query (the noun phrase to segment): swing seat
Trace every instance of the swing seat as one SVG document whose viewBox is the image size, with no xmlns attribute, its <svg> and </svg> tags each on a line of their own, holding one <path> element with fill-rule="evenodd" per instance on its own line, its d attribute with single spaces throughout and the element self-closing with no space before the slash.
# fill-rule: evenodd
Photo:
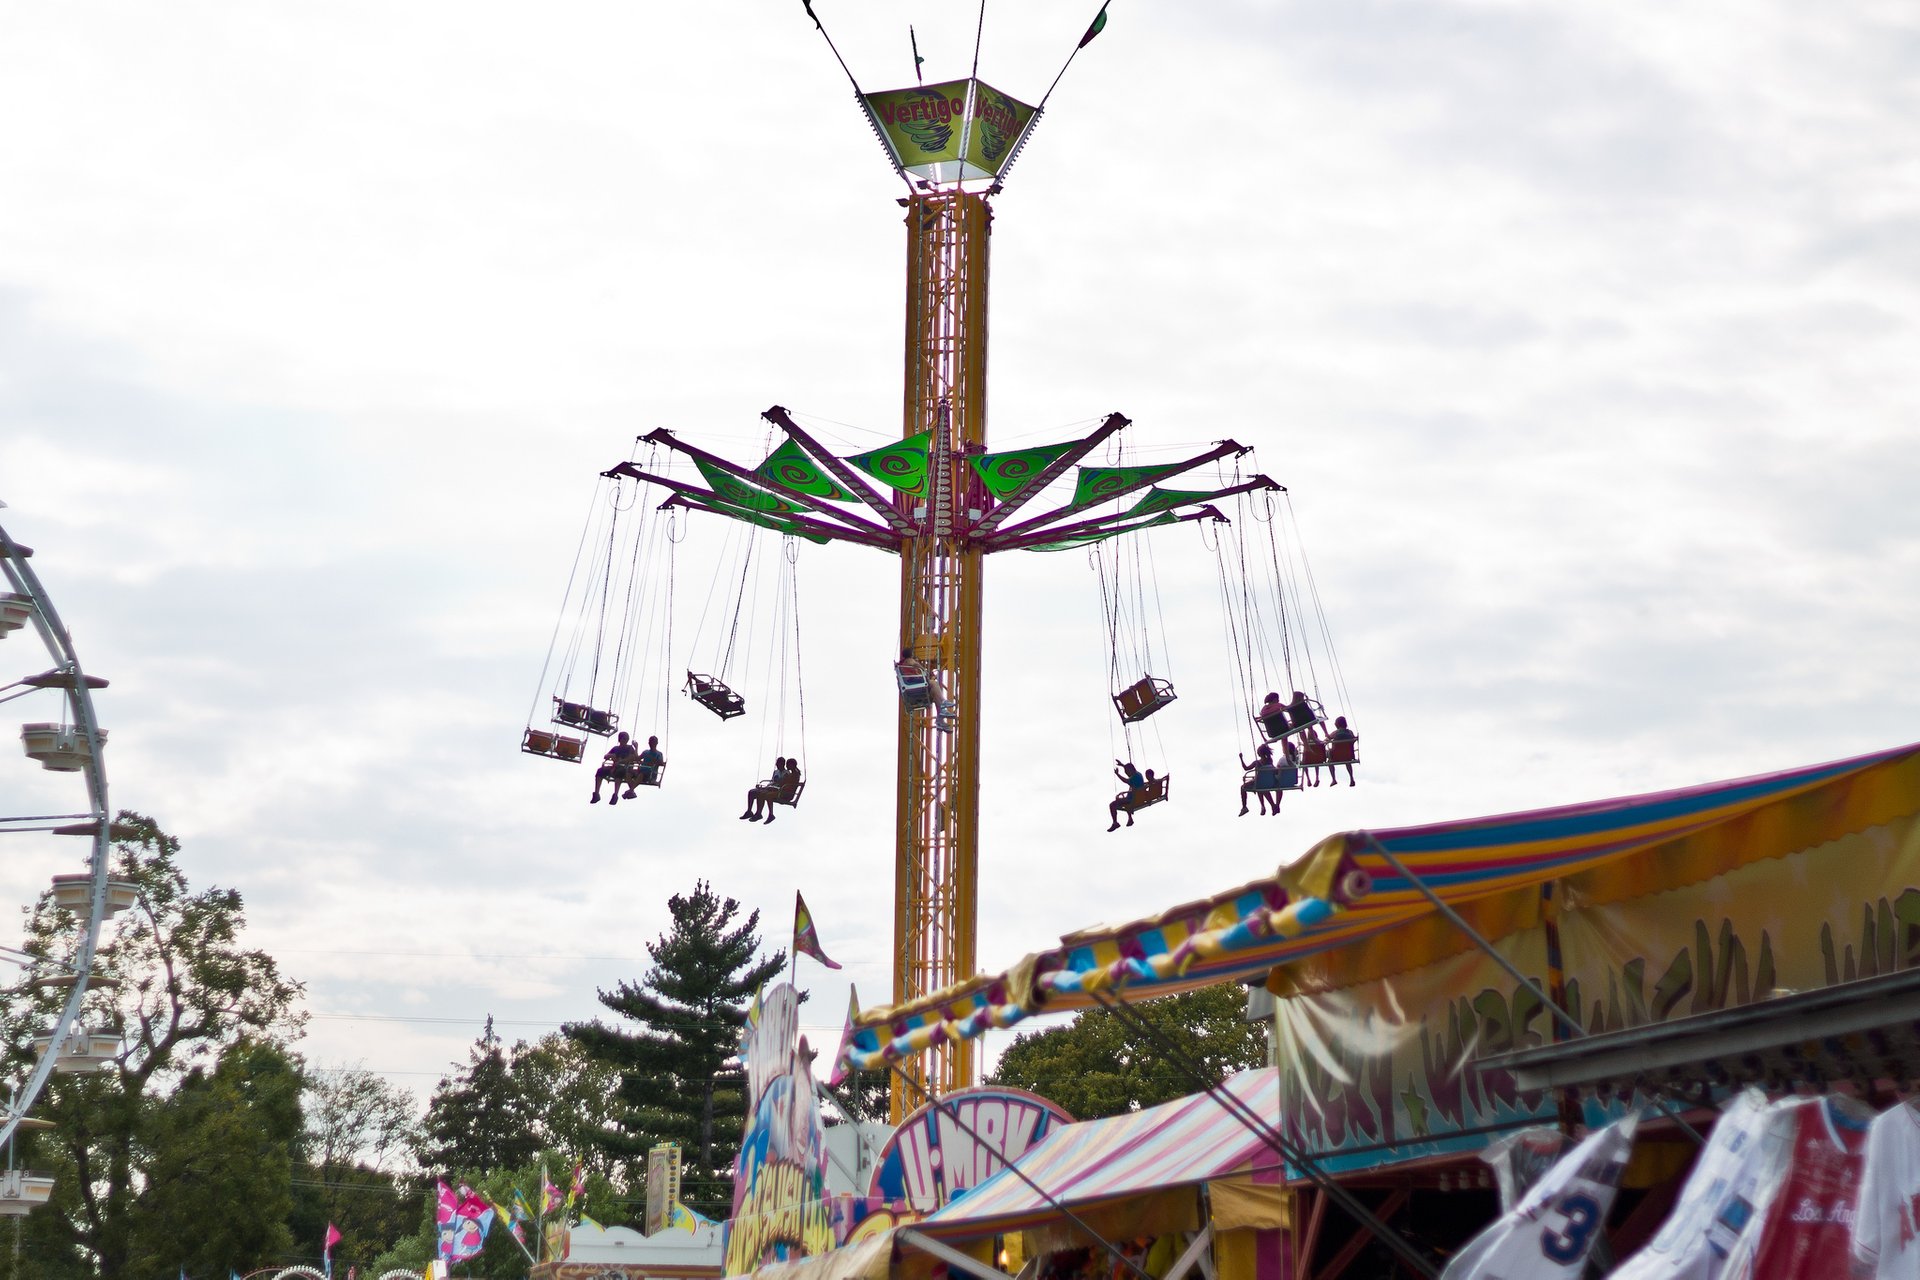
<svg viewBox="0 0 1920 1280">
<path fill-rule="evenodd" d="M 924 708 L 933 702 L 933 686 L 924 668 L 916 662 L 904 660 L 894 664 L 896 680 L 904 706 L 909 709 Z"/>
<path fill-rule="evenodd" d="M 1169 681 L 1157 679 L 1148 675 L 1112 697 L 1123 723 L 1137 723 L 1177 699 L 1173 687 Z"/>
<path fill-rule="evenodd" d="M 601 736 L 610 736 L 618 726 L 619 718 L 617 714 L 593 708 L 586 704 L 566 701 L 556 696 L 553 700 L 555 707 L 552 719 L 557 723 Z"/>
<path fill-rule="evenodd" d="M 803 775 L 801 779 L 794 787 L 790 793 L 784 797 L 776 795 L 768 799 L 768 803 L 777 804 L 792 808 L 797 808 L 798 802 L 807 785 L 807 778 Z M 774 785 L 771 779 L 762 779 L 756 789 L 763 790 L 772 790 Z"/>
<path fill-rule="evenodd" d="M 1248 768 L 1243 774 L 1243 785 L 1247 787 L 1248 794 L 1265 794 L 1302 789 L 1302 772 L 1300 768 L 1289 766 L 1276 766 L 1279 774 L 1279 783 L 1274 786 L 1253 786 L 1257 771 Z"/>
<path fill-rule="evenodd" d="M 1328 741 L 1327 765 L 1342 764 L 1350 765 L 1359 763 L 1356 755 L 1357 739 L 1340 740 Z"/>
<path fill-rule="evenodd" d="M 1265 717 L 1255 716 L 1254 720 L 1266 742 L 1273 742 L 1328 723 L 1321 703 L 1309 697 L 1306 701 L 1309 715 L 1296 717 L 1284 706 L 1278 714 Z"/>
<path fill-rule="evenodd" d="M 711 711 L 723 720 L 745 714 L 744 699 L 728 687 L 725 683 L 710 675 L 688 672 L 685 690 L 694 701 Z"/>
<path fill-rule="evenodd" d="M 636 765 L 632 772 L 633 786 L 661 787 L 666 764 L 662 764 L 655 766 Z"/>
<path fill-rule="evenodd" d="M 522 747 L 523 752 L 576 763 L 581 760 L 585 742 L 584 738 L 575 738 L 545 730 L 528 727 L 525 731 Z"/>
<path fill-rule="evenodd" d="M 1122 806 L 1124 811 L 1133 813 L 1170 799 L 1170 773 L 1148 779 L 1143 789 L 1144 793 L 1140 798 Z"/>
<path fill-rule="evenodd" d="M 24 593 L 0 593 L 0 637 L 8 634 L 24 625 L 32 617 L 33 607 L 31 598 Z"/>
</svg>

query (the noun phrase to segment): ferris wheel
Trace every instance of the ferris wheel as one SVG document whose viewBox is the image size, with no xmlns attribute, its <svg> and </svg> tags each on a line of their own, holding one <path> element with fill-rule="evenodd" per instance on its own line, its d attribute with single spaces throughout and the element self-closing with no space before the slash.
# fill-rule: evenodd
<svg viewBox="0 0 1920 1280">
<path fill-rule="evenodd" d="M 30 564 L 32 549 L 15 541 L 0 527 L 0 668 L 0 702 L 17 702 L 50 718 L 26 722 L 20 732 L 26 759 L 1 766 L 12 776 L 1 791 L 0 831 L 23 843 L 55 836 L 54 845 L 78 837 L 86 842 L 85 870 L 53 875 L 52 900 L 66 929 L 49 947 L 24 950 L 0 944 L 0 960 L 19 969 L 6 994 L 45 1012 L 52 1025 L 35 1038 L 35 1064 L 25 1080 L 8 1083 L 0 1105 L 0 1144 L 6 1147 L 6 1165 L 0 1176 L 0 1216 L 22 1216 L 49 1199 L 53 1180 L 15 1167 L 12 1139 L 18 1130 L 37 1126 L 26 1114 L 53 1072 L 93 1072 L 112 1064 L 122 1047 L 117 1033 L 90 1030 L 81 1016 L 89 986 L 102 984 L 93 972 L 101 929 L 108 917 L 134 904 L 134 887 L 110 877 L 111 824 L 103 749 L 108 735 L 96 718 L 91 694 L 108 682 L 83 670 L 68 632 Z"/>
</svg>

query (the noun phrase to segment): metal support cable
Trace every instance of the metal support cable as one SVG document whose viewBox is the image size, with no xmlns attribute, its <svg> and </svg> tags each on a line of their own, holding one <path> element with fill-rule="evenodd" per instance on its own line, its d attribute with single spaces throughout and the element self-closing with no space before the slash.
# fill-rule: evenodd
<svg viewBox="0 0 1920 1280">
<path fill-rule="evenodd" d="M 1007 1160 L 1005 1168 L 1051 1207 L 1057 1210 L 1138 1280 L 1153 1280 L 1141 1266 L 1125 1256 L 1120 1247 L 1097 1232 L 1062 1202 L 1043 1188 L 1019 1167 L 1017 1161 Z M 903 1070 L 896 1062 L 890 1068 L 897 1078 L 905 1082 L 919 1094 L 923 1101 L 942 1109 L 955 1126 L 976 1142 L 991 1151 L 996 1150 L 971 1127 L 960 1118 L 957 1106 L 943 1099 L 934 1098 L 924 1085 Z"/>
<path fill-rule="evenodd" d="M 1442 916 L 1540 1002 L 1556 1020 L 1572 1032 L 1576 1039 L 1585 1039 L 1589 1032 L 1576 1019 L 1469 924 L 1422 879 L 1410 870 L 1370 832 L 1358 833 L 1369 848 L 1431 903 Z M 1706 1139 L 1654 1092 L 1649 1090 L 1656 1107 L 1683 1130 L 1699 1145 L 1704 1146 Z"/>
<path fill-rule="evenodd" d="M 1371 1232 L 1419 1274 L 1435 1280 L 1439 1272 L 1423 1253 L 1372 1213 L 1349 1192 L 1318 1167 L 1318 1163 L 1241 1100 L 1213 1082 L 1203 1066 L 1190 1056 L 1183 1045 L 1151 1024 L 1117 991 L 1095 991 L 1093 996 L 1120 1021 L 1140 1035 L 1155 1042 L 1171 1062 L 1201 1086 L 1201 1090 L 1233 1118 L 1301 1172 L 1360 1225 Z"/>
</svg>

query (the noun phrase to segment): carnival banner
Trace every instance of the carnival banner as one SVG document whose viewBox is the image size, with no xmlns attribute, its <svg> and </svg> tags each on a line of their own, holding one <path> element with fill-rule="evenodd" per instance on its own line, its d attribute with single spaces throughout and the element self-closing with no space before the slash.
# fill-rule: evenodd
<svg viewBox="0 0 1920 1280">
<path fill-rule="evenodd" d="M 1574 882 L 1562 904 L 1545 895 L 1534 906 L 1536 922 L 1497 940 L 1496 949 L 1544 990 L 1550 989 L 1547 955 L 1548 919 L 1558 926 L 1566 1005 L 1589 1032 L 1612 1031 L 1716 1010 L 1920 965 L 1920 820 L 1911 815 L 1667 890 L 1587 905 Z M 1554 1019 L 1537 997 L 1476 948 L 1412 971 L 1286 996 L 1276 1001 L 1285 1124 L 1291 1137 L 1330 1170 L 1363 1168 L 1484 1145 L 1497 1129 L 1554 1116 L 1555 1100 L 1544 1091 L 1522 1092 L 1504 1072 L 1475 1070 L 1474 1060 L 1554 1040 Z M 1589 1123 L 1603 1122 L 1626 1102 L 1600 1091 L 1586 1101 Z"/>
<path fill-rule="evenodd" d="M 745 1274 L 765 1263 L 822 1254 L 835 1245 L 826 1197 L 826 1141 L 811 1069 L 813 1054 L 798 1033 L 798 992 L 785 983 L 757 998 L 758 1016 L 749 1028 L 744 1046 L 749 1104 L 743 1140 L 735 1168 L 733 1214 L 726 1231 L 725 1262 L 727 1275 Z"/>
<path fill-rule="evenodd" d="M 1073 1118 L 1052 1102 L 1022 1089 L 982 1086 L 956 1091 L 909 1114 L 878 1153 L 868 1193 L 869 1202 L 905 1207 L 922 1214 L 933 1212 L 954 1196 L 976 1186 L 1016 1160 L 1061 1124 L 1071 1123 Z"/>
</svg>

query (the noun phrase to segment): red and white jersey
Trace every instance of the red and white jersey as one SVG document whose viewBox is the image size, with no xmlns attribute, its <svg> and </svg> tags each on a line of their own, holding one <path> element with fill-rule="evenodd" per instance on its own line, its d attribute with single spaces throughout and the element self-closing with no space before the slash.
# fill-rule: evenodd
<svg viewBox="0 0 1920 1280">
<path fill-rule="evenodd" d="M 1577 1280 L 1583 1274 L 1592 1245 L 1600 1238 L 1630 1151 L 1638 1115 L 1632 1114 L 1590 1134 L 1549 1169 L 1508 1212 L 1456 1254 L 1444 1271 L 1441 1280 Z"/>
<path fill-rule="evenodd" d="M 1613 1280 L 1719 1280 L 1730 1252 L 1785 1167 L 1787 1116 L 1768 1107 L 1764 1093 L 1750 1088 L 1726 1106 L 1664 1226 L 1645 1247 L 1612 1274 Z"/>
<path fill-rule="evenodd" d="M 1874 1119 L 1868 1136 L 1851 1240 L 1851 1254 L 1875 1279 L 1920 1276 L 1920 1167 L 1920 1116 L 1912 1103 L 1899 1104 Z"/>
<path fill-rule="evenodd" d="M 1863 1167 L 1871 1113 L 1864 1105 L 1839 1097 L 1827 1099 L 1787 1099 L 1771 1109 L 1790 1118 L 1788 1165 L 1783 1176 L 1728 1259 L 1727 1275 L 1742 1280 L 1829 1280 L 1847 1275 L 1858 1185 Z"/>
</svg>

